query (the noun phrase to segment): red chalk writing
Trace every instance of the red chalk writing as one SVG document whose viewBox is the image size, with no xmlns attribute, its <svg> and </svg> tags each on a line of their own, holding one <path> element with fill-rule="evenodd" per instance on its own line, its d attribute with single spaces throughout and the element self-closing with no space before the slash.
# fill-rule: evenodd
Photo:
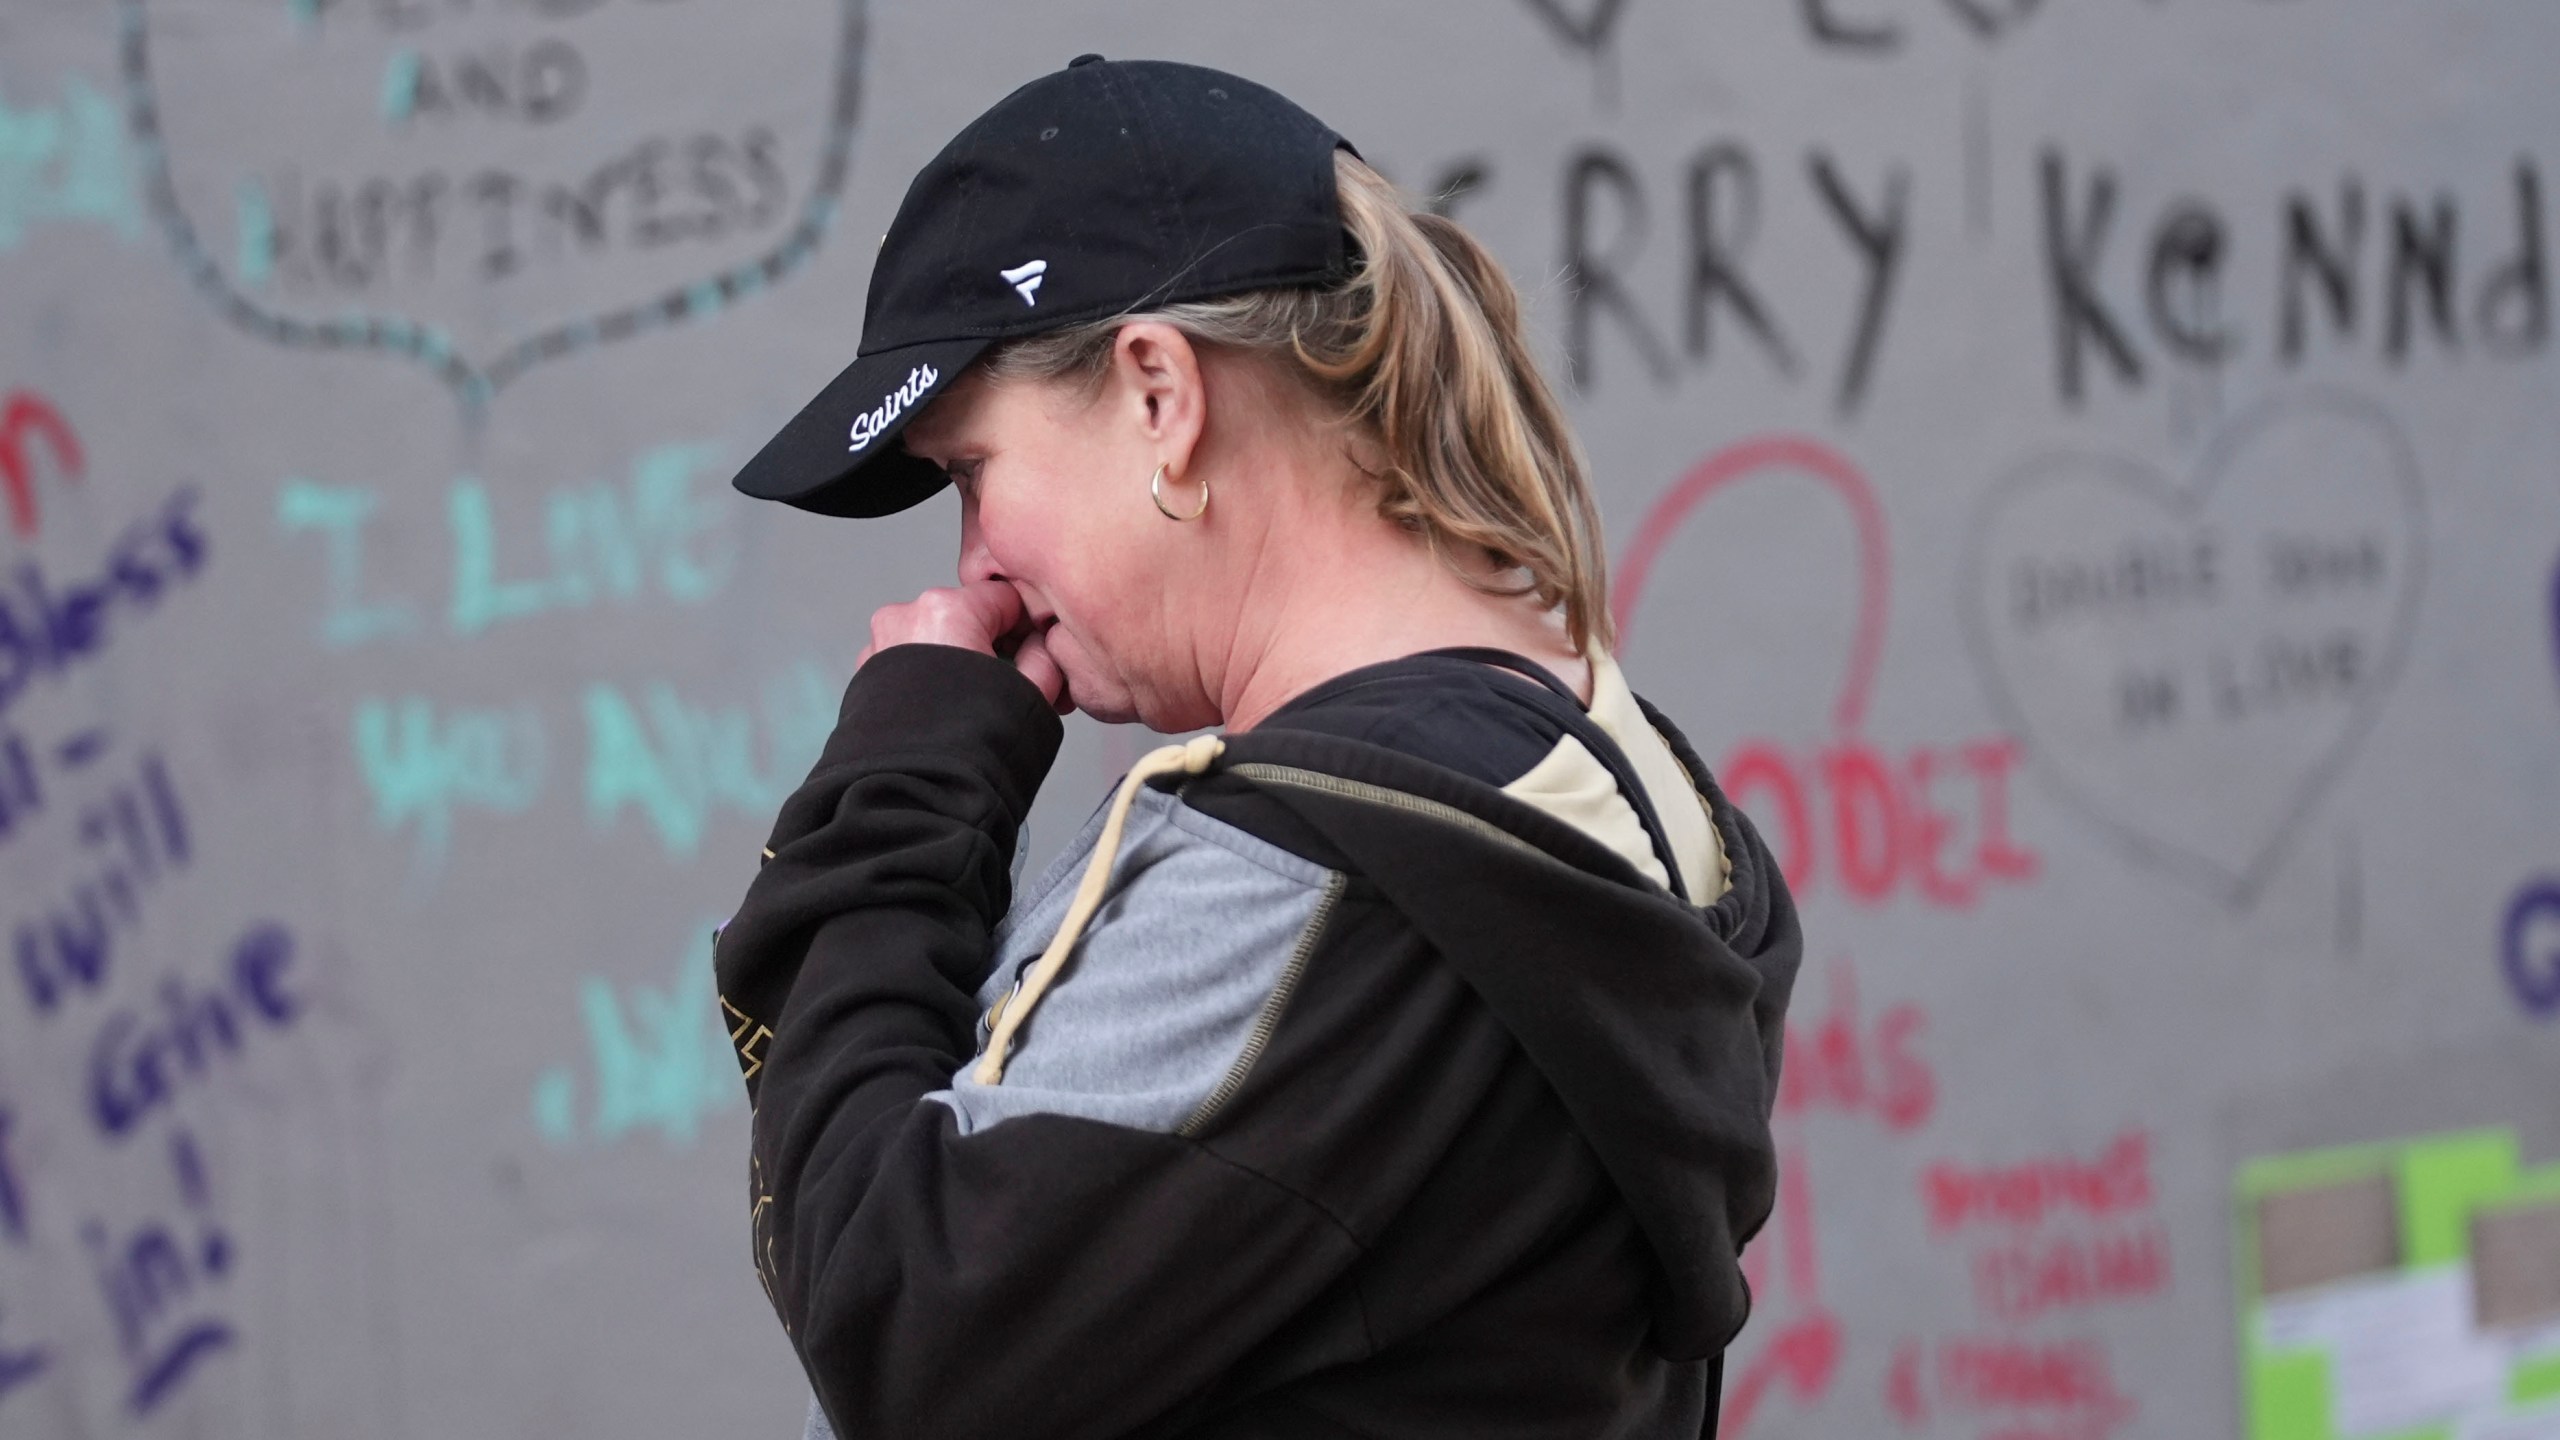
<svg viewBox="0 0 2560 1440">
<path fill-rule="evenodd" d="M 1803 896 L 1822 883 L 1834 883 L 1853 899 L 1873 905 L 1909 892 L 1940 908 L 1970 909 L 1992 885 L 2030 881 L 2041 867 L 2037 855 L 2015 842 L 2009 824 L 2010 778 L 2023 753 L 2016 741 L 2002 737 L 1949 746 L 1922 746 L 1896 757 L 1856 738 L 1810 753 L 1793 753 L 1773 743 L 1755 742 L 1736 748 L 1717 771 L 1726 794 L 1767 832 L 1790 889 Z"/>
<path fill-rule="evenodd" d="M 2076 1213 L 2101 1220 L 2151 1208 L 2154 1196 L 2150 1170 L 2150 1136 L 2138 1127 L 2121 1133 L 2097 1158 L 2085 1161 L 2073 1156 L 2042 1157 L 2014 1165 L 1977 1168 L 1942 1162 L 1928 1167 L 1922 1181 L 1932 1233 L 1949 1234 L 1969 1225 L 1986 1224 L 2033 1227 L 2052 1217 Z"/>
<path fill-rule="evenodd" d="M 1956 1337 L 1939 1342 L 1932 1353 L 1920 1341 L 1906 1341 L 1897 1354 L 1886 1381 L 1887 1406 L 1905 1428 L 1920 1428 L 1938 1412 L 1990 1422 L 1984 1440 L 2104 1440 L 2135 1417 L 2139 1408 L 2117 1385 L 2106 1349 L 2093 1340 L 2031 1341 L 2000 1337 Z"/>
<path fill-rule="evenodd" d="M 1845 959 L 1832 967 L 1827 1005 L 1810 1030 L 1790 1028 L 1778 1102 L 1779 1182 L 1775 1213 L 1743 1255 L 1744 1272 L 1755 1298 L 1754 1349 L 1731 1373 L 1720 1415 L 1721 1434 L 1741 1440 L 1772 1400 L 1810 1411 L 1837 1383 L 1849 1338 L 1848 1328 L 1822 1295 L 1809 1150 L 1804 1137 L 1806 1118 L 1818 1111 L 1875 1120 L 1894 1133 L 1924 1125 L 1936 1107 L 1936 1076 L 1919 1046 L 1926 1028 L 1924 1012 L 1907 1002 L 1887 1007 L 1870 1026 L 1860 1008 L 1855 974 Z"/>
<path fill-rule="evenodd" d="M 1818 1312 L 1796 1320 L 1777 1333 L 1727 1392 L 1719 1419 L 1723 1432 L 1737 1436 L 1746 1431 L 1773 1390 L 1783 1386 L 1803 1408 L 1810 1408 L 1827 1394 L 1835 1377 L 1843 1342 L 1842 1329 L 1836 1317 L 1827 1312 Z"/>
<path fill-rule="evenodd" d="M 76 435 L 57 409 L 43 397 L 31 391 L 19 390 L 0 400 L 0 494 L 4 494 L 12 529 L 21 539 L 32 539 L 38 534 L 40 513 L 35 483 L 37 474 L 32 446 L 39 441 L 50 454 L 53 468 L 67 479 L 78 479 L 85 470 L 85 457 Z"/>
<path fill-rule="evenodd" d="M 2097 1156 L 2047 1155 L 2012 1164 L 1974 1166 L 1943 1161 L 1926 1167 L 1919 1183 L 1932 1235 L 1945 1237 L 1983 1229 L 2007 1232 L 1972 1256 L 1976 1302 L 1985 1314 L 2004 1321 L 2027 1321 L 2050 1311 L 2155 1296 L 2167 1290 L 2171 1271 L 2166 1231 L 2150 1217 L 2157 1197 L 2151 1170 L 2152 1140 L 2146 1128 L 2121 1131 Z"/>
<path fill-rule="evenodd" d="M 1767 470 L 1806 474 L 1832 491 L 1847 505 L 1856 530 L 1860 572 L 1856 630 L 1833 712 L 1834 727 L 1846 733 L 1860 729 L 1883 651 L 1889 604 L 1889 555 L 1883 511 L 1865 474 L 1836 450 L 1808 437 L 1780 435 L 1747 439 L 1706 458 L 1677 481 L 1643 518 L 1612 586 L 1611 603 L 1622 650 L 1632 645 L 1636 618 L 1648 577 L 1662 550 L 1700 506 L 1737 483 Z"/>
<path fill-rule="evenodd" d="M 2165 1229 L 2156 1222 L 2108 1229 L 2089 1235 L 2062 1234 L 1988 1247 L 1974 1257 L 1976 1300 L 1985 1313 L 2002 1320 L 2025 1321 L 2054 1310 L 2082 1308 L 2115 1301 L 2151 1298 L 2165 1292 L 2170 1278 L 2169 1249 Z"/>
<path fill-rule="evenodd" d="M 1822 1110 L 1873 1116 L 1892 1132 L 1908 1132 L 1924 1124 L 1934 1111 L 1937 1089 L 1934 1073 L 1917 1049 L 1926 1022 L 1918 1006 L 1906 1002 L 1887 1007 L 1870 1027 L 1860 1014 L 1855 973 L 1845 961 L 1832 968 L 1827 1006 L 1808 1032 L 1789 1025 L 1777 1110 L 1782 1117 Z"/>
<path fill-rule="evenodd" d="M 1724 790 L 1767 834 L 1791 889 L 1802 899 L 1825 883 L 1868 905 L 1911 895 L 1940 908 L 1970 909 L 1991 886 L 2030 881 L 2041 867 L 2037 855 L 2014 837 L 2010 821 L 2010 780 L 2024 751 L 2007 735 L 1893 751 L 1861 735 L 1883 650 L 1888 618 L 1890 560 L 1883 511 L 1865 474 L 1840 453 L 1810 438 L 1774 435 L 1745 441 L 1712 455 L 1674 483 L 1641 522 L 1611 593 L 1623 649 L 1631 643 L 1644 589 L 1666 545 L 1702 505 L 1738 482 L 1771 471 L 1810 477 L 1844 502 L 1855 530 L 1859 568 L 1855 631 L 1830 715 L 1838 739 L 1814 748 L 1756 739 L 1733 748 L 1716 771 Z"/>
</svg>

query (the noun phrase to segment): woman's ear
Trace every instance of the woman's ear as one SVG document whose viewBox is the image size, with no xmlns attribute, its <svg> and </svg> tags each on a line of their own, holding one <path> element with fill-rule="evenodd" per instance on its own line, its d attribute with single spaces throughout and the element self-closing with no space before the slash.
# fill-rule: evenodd
<svg viewBox="0 0 2560 1440">
<path fill-rule="evenodd" d="M 1157 458 L 1178 476 L 1187 469 L 1205 428 L 1207 404 L 1203 371 L 1197 350 L 1181 331 L 1162 322 L 1142 321 L 1121 326 L 1115 339 L 1112 363 L 1129 417 Z"/>
</svg>

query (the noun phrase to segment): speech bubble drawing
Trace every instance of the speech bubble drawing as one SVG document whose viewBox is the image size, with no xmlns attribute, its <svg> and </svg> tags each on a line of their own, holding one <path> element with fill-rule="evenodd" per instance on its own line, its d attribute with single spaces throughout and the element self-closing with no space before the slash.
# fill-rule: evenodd
<svg viewBox="0 0 2560 1440">
<path fill-rule="evenodd" d="M 2060 454 L 2026 463 L 1984 497 L 1965 548 L 1962 609 L 1970 649 L 1991 701 L 2029 748 L 2031 767 L 2056 795 L 2136 856 L 2239 906 L 2251 902 L 2369 730 L 2402 668 L 2423 583 L 2425 520 L 2420 478 L 2410 445 L 2386 411 L 2348 394 L 2317 392 L 2261 405 L 2235 418 L 2213 439 L 2189 483 L 2178 485 L 2134 459 Z"/>
<path fill-rule="evenodd" d="M 473 410 L 538 363 L 716 313 L 798 270 L 826 236 L 847 176 L 865 55 L 865 0 L 804 0 L 797 24 L 784 7 L 764 7 L 751 28 L 709 0 L 436 9 L 355 3 L 272 5 L 255 21 L 210 22 L 166 0 L 119 0 L 121 73 L 148 204 L 193 285 L 235 326 L 284 346 L 401 356 L 429 367 Z"/>
</svg>

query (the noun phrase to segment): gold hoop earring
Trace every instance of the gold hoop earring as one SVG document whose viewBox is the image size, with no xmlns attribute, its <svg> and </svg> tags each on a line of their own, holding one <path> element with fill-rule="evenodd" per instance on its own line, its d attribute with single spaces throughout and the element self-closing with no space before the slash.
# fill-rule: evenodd
<svg viewBox="0 0 2560 1440">
<path fill-rule="evenodd" d="M 1204 479 L 1199 482 L 1201 489 L 1200 504 L 1189 514 L 1179 514 L 1167 507 L 1161 492 L 1161 486 L 1166 474 L 1167 465 L 1160 463 L 1150 481 L 1150 492 L 1156 508 L 1169 519 L 1177 521 L 1189 521 L 1198 519 L 1205 513 L 1210 501 L 1208 482 Z"/>
</svg>

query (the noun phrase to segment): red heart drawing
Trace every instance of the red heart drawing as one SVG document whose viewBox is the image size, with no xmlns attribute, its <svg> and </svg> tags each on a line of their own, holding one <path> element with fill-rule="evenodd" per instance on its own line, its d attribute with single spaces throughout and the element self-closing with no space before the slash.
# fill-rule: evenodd
<svg viewBox="0 0 2560 1440">
<path fill-rule="evenodd" d="M 1632 645 L 1635 617 L 1661 552 L 1700 507 L 1738 482 L 1771 471 L 1807 475 L 1845 502 L 1855 528 L 1859 575 L 1855 629 L 1830 718 L 1836 730 L 1845 735 L 1861 728 L 1882 657 L 1889 614 L 1889 557 L 1886 522 L 1872 486 L 1857 466 L 1831 447 L 1803 436 L 1773 435 L 1747 439 L 1709 456 L 1676 481 L 1644 516 L 1612 582 L 1611 607 L 1618 626 L 1621 653 Z"/>
<path fill-rule="evenodd" d="M 2425 548 L 2423 500 L 2414 453 L 2387 412 L 2356 397 L 2323 392 L 2262 405 L 2237 417 L 2213 437 L 2191 481 L 2176 485 L 2136 460 L 2063 454 L 2028 462 L 1984 497 L 1964 552 L 1966 634 L 1985 688 L 2048 787 L 2135 855 L 2240 905 L 2252 899 L 2368 732 L 2403 665 L 2421 589 Z"/>
</svg>

